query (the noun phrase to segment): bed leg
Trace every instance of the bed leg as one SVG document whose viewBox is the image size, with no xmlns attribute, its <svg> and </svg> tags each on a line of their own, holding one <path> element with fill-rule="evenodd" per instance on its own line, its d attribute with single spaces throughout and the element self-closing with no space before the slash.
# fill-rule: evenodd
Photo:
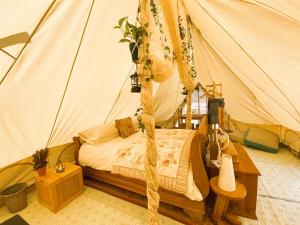
<svg viewBox="0 0 300 225">
<path fill-rule="evenodd" d="M 187 209 L 183 208 L 184 212 L 189 216 L 193 224 L 194 225 L 203 225 L 203 222 L 204 212 L 192 210 L 191 209 Z"/>
</svg>

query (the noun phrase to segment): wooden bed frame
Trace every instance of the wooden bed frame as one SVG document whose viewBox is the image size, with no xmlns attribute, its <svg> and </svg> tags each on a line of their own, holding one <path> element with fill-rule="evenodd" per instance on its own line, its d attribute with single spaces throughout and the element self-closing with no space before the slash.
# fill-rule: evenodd
<svg viewBox="0 0 300 225">
<path fill-rule="evenodd" d="M 207 132 L 208 128 L 207 123 L 207 117 L 203 117 L 199 127 L 192 141 L 190 156 L 192 166 L 194 182 L 203 196 L 203 201 L 195 201 L 191 200 L 182 194 L 180 194 L 161 188 L 158 191 L 160 195 L 160 203 L 159 212 L 167 216 L 175 219 L 186 224 L 195 224 L 199 225 L 203 224 L 203 217 L 205 213 L 205 206 L 204 201 L 209 193 L 209 182 L 202 157 L 207 139 Z M 84 179 L 86 185 L 100 190 L 144 207 L 147 207 L 146 188 L 146 182 L 138 180 L 111 173 L 107 171 L 98 170 L 88 167 L 82 166 Z M 75 144 L 75 158 L 77 165 L 80 165 L 78 158 L 81 145 L 79 137 L 74 137 L 73 140 Z"/>
</svg>

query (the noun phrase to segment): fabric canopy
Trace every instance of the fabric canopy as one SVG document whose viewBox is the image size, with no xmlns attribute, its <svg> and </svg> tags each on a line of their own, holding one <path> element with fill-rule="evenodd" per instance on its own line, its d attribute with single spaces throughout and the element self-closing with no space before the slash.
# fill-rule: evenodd
<svg viewBox="0 0 300 225">
<path fill-rule="evenodd" d="M 21 32 L 27 32 L 32 38 L 30 43 L 20 43 L 0 50 L 0 139 L 1 143 L 0 154 L 0 168 L 32 154 L 37 149 L 47 146 L 54 146 L 69 142 L 80 131 L 114 119 L 134 114 L 140 105 L 139 94 L 130 93 L 130 76 L 135 70 L 126 44 L 119 44 L 120 31 L 112 29 L 120 17 L 129 16 L 130 22 L 135 20 L 138 0 L 115 1 L 96 0 L 76 1 L 1 0 L 0 15 L 1 26 L 0 39 Z M 283 1 L 255 0 L 240 1 L 218 0 L 184 0 L 185 6 L 193 24 L 193 45 L 198 76 L 196 80 L 204 86 L 213 82 L 222 82 L 226 105 L 226 111 L 235 119 L 249 123 L 266 124 L 277 124 L 300 131 L 300 92 L 298 86 L 300 82 L 300 3 L 296 0 Z M 184 98 L 179 92 L 182 88 L 177 70 L 167 82 L 155 85 L 155 117 L 158 122 L 170 119 Z"/>
</svg>

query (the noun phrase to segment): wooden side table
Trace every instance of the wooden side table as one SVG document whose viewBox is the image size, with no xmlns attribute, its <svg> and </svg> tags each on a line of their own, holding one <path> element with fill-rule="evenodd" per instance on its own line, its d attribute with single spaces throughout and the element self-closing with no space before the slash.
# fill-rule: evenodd
<svg viewBox="0 0 300 225">
<path fill-rule="evenodd" d="M 261 174 L 247 153 L 242 145 L 237 143 L 233 143 L 234 146 L 238 154 L 239 163 L 233 163 L 236 178 L 246 187 L 247 191 L 247 196 L 243 199 L 239 201 L 235 201 L 230 203 L 229 210 L 230 211 L 235 214 L 241 216 L 253 219 L 257 219 L 256 212 L 257 193 L 258 185 L 258 178 Z M 211 177 L 219 175 L 219 169 L 215 167 L 211 167 Z"/>
<path fill-rule="evenodd" d="M 228 206 L 230 201 L 238 201 L 243 199 L 246 197 L 247 191 L 243 184 L 238 181 L 236 181 L 236 191 L 232 192 L 226 192 L 219 188 L 218 183 L 218 177 L 213 177 L 210 181 L 210 186 L 217 196 L 216 202 L 214 208 L 213 215 L 213 219 L 214 219 L 221 224 L 225 224 L 222 220 L 223 217 L 226 216 Z M 234 224 L 241 224 L 241 223 L 238 217 L 234 217 L 234 215 L 230 215 L 226 218 L 231 220 L 229 221 Z"/>
<path fill-rule="evenodd" d="M 55 168 L 51 168 L 46 170 L 46 175 L 42 176 L 36 176 L 35 180 L 37 193 L 40 203 L 45 206 L 53 212 L 55 213 L 57 212 L 83 192 L 84 188 L 83 184 L 82 169 L 81 167 L 70 163 L 65 163 L 65 171 L 60 173 L 56 173 Z"/>
</svg>

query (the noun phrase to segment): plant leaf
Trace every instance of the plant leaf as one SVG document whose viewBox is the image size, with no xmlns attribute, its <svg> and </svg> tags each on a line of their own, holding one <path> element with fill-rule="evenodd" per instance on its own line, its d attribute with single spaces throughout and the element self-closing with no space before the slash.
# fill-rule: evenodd
<svg viewBox="0 0 300 225">
<path fill-rule="evenodd" d="M 123 43 L 127 42 L 131 43 L 132 42 L 128 39 L 124 38 L 122 39 L 121 40 L 120 38 L 119 43 Z"/>
<path fill-rule="evenodd" d="M 114 29 L 120 29 L 120 26 L 117 25 L 112 28 Z"/>
<path fill-rule="evenodd" d="M 124 21 L 128 19 L 128 17 L 124 17 L 120 19 L 119 19 L 118 23 L 120 27 L 121 27 Z"/>
</svg>

